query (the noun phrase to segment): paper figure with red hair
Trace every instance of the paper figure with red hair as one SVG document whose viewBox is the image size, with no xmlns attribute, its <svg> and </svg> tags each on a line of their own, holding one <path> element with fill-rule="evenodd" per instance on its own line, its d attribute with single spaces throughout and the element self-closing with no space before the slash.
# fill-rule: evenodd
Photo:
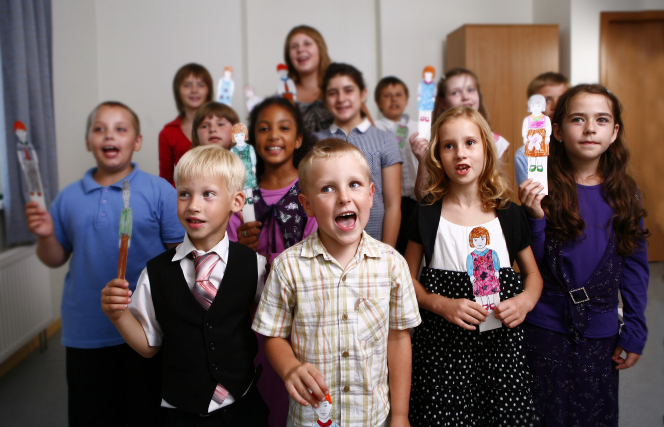
<svg viewBox="0 0 664 427">
<path fill-rule="evenodd" d="M 331 397 L 328 392 L 323 401 L 319 402 L 318 408 L 312 408 L 318 417 L 317 422 L 311 427 L 339 427 L 339 425 L 332 421 L 330 416 L 332 409 L 332 402 Z"/>
<path fill-rule="evenodd" d="M 431 125 L 432 113 L 434 109 L 436 94 L 437 96 L 437 88 L 434 81 L 435 73 L 435 68 L 432 66 L 426 66 L 423 70 L 422 76 L 423 80 L 419 83 L 417 95 L 419 116 L 418 127 L 419 137 L 425 138 L 430 141 L 431 131 Z"/>
<path fill-rule="evenodd" d="M 232 78 L 233 72 L 233 68 L 227 65 L 223 70 L 223 77 L 219 80 L 218 87 L 218 96 L 217 101 L 226 105 L 231 105 L 234 91 L 234 82 Z"/>
<path fill-rule="evenodd" d="M 244 93 L 246 100 L 246 108 L 250 114 L 254 107 L 263 101 L 263 98 L 256 95 L 253 86 L 247 84 L 244 88 Z"/>
<path fill-rule="evenodd" d="M 26 126 L 20 121 L 14 122 L 14 131 L 18 138 L 17 149 L 18 159 L 24 173 L 30 200 L 38 203 L 41 208 L 45 209 L 43 188 L 38 165 L 38 158 L 33 145 L 28 140 Z"/>
<path fill-rule="evenodd" d="M 488 230 L 483 227 L 476 227 L 469 233 L 469 241 L 470 247 L 475 249 L 468 255 L 466 264 L 467 272 L 473 287 L 473 292 L 476 302 L 482 305 L 484 309 L 488 310 L 490 314 L 486 321 L 480 325 L 480 331 L 491 329 L 501 326 L 501 322 L 494 318 L 494 310 L 500 302 L 500 283 L 499 279 L 500 269 L 500 260 L 497 252 L 487 247 L 490 243 L 490 235 Z"/>
<path fill-rule="evenodd" d="M 132 211 L 129 205 L 130 193 L 130 185 L 129 181 L 125 179 L 122 184 L 122 195 L 124 203 L 124 206 L 121 212 L 119 231 L 119 243 L 120 249 L 118 267 L 118 278 L 124 280 L 125 278 L 128 250 L 130 246 L 133 220 Z"/>
<path fill-rule="evenodd" d="M 544 187 L 542 193 L 548 196 L 547 160 L 549 153 L 549 145 L 552 129 L 549 117 L 543 114 L 546 108 L 546 100 L 543 95 L 535 94 L 528 99 L 528 110 L 531 114 L 524 119 L 522 127 L 522 135 L 525 146 L 524 153 L 528 161 L 528 178 L 541 183 Z"/>
<path fill-rule="evenodd" d="M 257 186 L 256 169 L 256 155 L 253 146 L 246 143 L 248 136 L 248 129 L 243 123 L 237 123 L 232 128 L 232 135 L 233 141 L 237 144 L 229 150 L 236 154 L 241 160 L 246 171 L 245 184 L 244 183 L 245 204 L 242 212 L 244 222 L 248 222 L 255 221 L 255 215 L 253 195 L 253 188 Z"/>
<path fill-rule="evenodd" d="M 279 77 L 277 90 L 279 95 L 284 98 L 288 99 L 293 102 L 296 101 L 296 89 L 295 84 L 292 79 L 288 78 L 288 67 L 284 64 L 278 64 L 277 68 L 277 72 Z"/>
</svg>

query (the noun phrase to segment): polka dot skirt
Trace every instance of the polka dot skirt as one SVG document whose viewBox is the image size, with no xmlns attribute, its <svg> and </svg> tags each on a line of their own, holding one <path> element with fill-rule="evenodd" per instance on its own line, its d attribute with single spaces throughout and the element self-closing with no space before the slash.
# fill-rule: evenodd
<svg viewBox="0 0 664 427">
<path fill-rule="evenodd" d="M 537 422 L 530 391 L 530 377 L 521 344 L 523 334 L 521 326 L 512 329 L 504 327 L 484 332 L 466 330 L 431 312 L 420 309 L 423 323 L 416 328 L 413 338 L 413 373 L 410 406 L 410 421 L 412 426 L 535 426 Z M 466 298 L 474 301 L 472 286 L 467 273 L 424 268 L 419 281 L 430 291 L 449 298 Z M 523 287 L 519 275 L 510 268 L 500 268 L 501 302 L 520 293 Z"/>
</svg>

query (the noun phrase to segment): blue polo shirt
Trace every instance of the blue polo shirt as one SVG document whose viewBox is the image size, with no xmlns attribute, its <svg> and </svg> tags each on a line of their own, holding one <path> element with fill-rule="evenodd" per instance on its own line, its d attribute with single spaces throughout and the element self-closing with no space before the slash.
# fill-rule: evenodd
<svg viewBox="0 0 664 427">
<path fill-rule="evenodd" d="M 122 344 L 124 340 L 101 309 L 101 291 L 109 281 L 117 277 L 119 250 L 119 220 L 124 203 L 122 197 L 122 182 L 127 178 L 131 187 L 130 206 L 133 218 L 133 227 L 127 262 L 126 278 L 133 292 L 140 274 L 148 261 L 166 250 L 165 244 L 182 242 L 185 232 L 178 219 L 176 191 L 166 180 L 141 171 L 136 164 L 132 162 L 133 171 L 123 180 L 104 188 L 93 180 L 94 168 L 88 170 L 82 179 L 69 185 L 60 192 L 50 208 L 56 238 L 71 255 L 68 273 L 65 278 L 61 308 L 62 330 L 62 344 L 69 347 L 82 348 L 97 348 Z"/>
</svg>

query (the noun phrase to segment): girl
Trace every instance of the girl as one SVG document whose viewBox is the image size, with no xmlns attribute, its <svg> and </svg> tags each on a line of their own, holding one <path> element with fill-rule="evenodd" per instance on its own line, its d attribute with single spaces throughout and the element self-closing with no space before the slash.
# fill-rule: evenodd
<svg viewBox="0 0 664 427">
<path fill-rule="evenodd" d="M 267 257 L 270 264 L 285 249 L 299 242 L 317 229 L 316 218 L 308 218 L 298 199 L 300 191 L 297 167 L 314 142 L 304 129 L 300 110 L 288 100 L 279 97 L 267 98 L 251 111 L 249 128 L 250 144 L 254 147 L 257 157 L 256 172 L 259 182 L 253 191 L 255 213 L 258 221 L 243 223 L 241 214 L 235 214 L 230 218 L 227 230 L 230 239 L 246 245 Z M 262 363 L 264 370 L 258 384 L 259 391 L 270 409 L 270 427 L 285 427 L 288 414 L 288 393 L 281 379 L 268 362 L 262 347 L 262 337 L 259 335 L 259 351 L 256 358 L 256 363 Z"/>
<path fill-rule="evenodd" d="M 530 393 L 529 380 L 521 347 L 522 331 L 519 326 L 540 297 L 542 283 L 531 248 L 528 224 L 523 210 L 508 201 L 508 185 L 502 176 L 489 125 L 479 113 L 468 105 L 449 109 L 433 124 L 431 144 L 423 160 L 428 174 L 425 186 L 428 196 L 413 212 L 409 226 L 409 241 L 405 257 L 411 272 L 423 321 L 422 325 L 415 329 L 413 340 L 413 378 L 411 394 L 410 417 L 412 426 L 451 425 L 533 425 L 536 420 Z M 515 259 L 520 268 L 521 277 L 510 268 Z M 472 256 L 470 272 L 468 266 L 468 254 Z M 418 279 L 418 272 L 424 259 L 424 266 Z M 496 306 L 481 301 L 490 299 Z M 473 285 L 484 289 L 477 293 Z"/>
<path fill-rule="evenodd" d="M 229 151 L 233 147 L 232 134 L 232 127 L 239 122 L 239 118 L 235 111 L 229 106 L 218 102 L 209 102 L 197 110 L 192 123 L 192 147 L 203 146 L 213 144 L 219 145 Z"/>
<path fill-rule="evenodd" d="M 334 122 L 331 127 L 314 135 L 317 140 L 332 138 L 342 139 L 358 147 L 364 154 L 370 164 L 375 191 L 370 217 L 365 229 L 370 236 L 394 247 L 397 240 L 401 215 L 401 157 L 396 137 L 393 133 L 380 130 L 372 126 L 360 109 L 366 99 L 367 92 L 362 75 L 356 68 L 348 64 L 332 63 L 328 69 L 323 80 L 322 86 L 327 106 L 334 117 Z"/>
<path fill-rule="evenodd" d="M 159 135 L 159 161 L 160 175 L 174 186 L 173 176 L 174 168 L 179 160 L 192 146 L 192 142 L 187 135 L 192 135 L 193 119 L 196 112 L 204 103 L 212 101 L 212 79 L 207 69 L 199 64 L 191 63 L 185 65 L 178 70 L 173 81 L 173 91 L 179 115 L 176 119 L 165 125 Z"/>
<path fill-rule="evenodd" d="M 647 337 L 645 311 L 649 273 L 645 238 L 650 234 L 643 227 L 644 210 L 641 205 L 641 192 L 627 170 L 629 155 L 625 145 L 620 103 L 616 97 L 601 85 L 579 85 L 566 92 L 560 99 L 553 116 L 553 139 L 549 147 L 548 174 L 549 197 L 543 197 L 539 183 L 526 180 L 519 187 L 519 195 L 528 215 L 533 239 L 533 250 L 544 280 L 544 291 L 541 299 L 527 318 L 524 345 L 533 376 L 533 397 L 537 413 L 547 426 L 618 426 L 618 371 L 632 366 L 638 361 Z M 620 330 L 617 310 L 619 289 L 623 303 L 623 326 Z"/>
<path fill-rule="evenodd" d="M 327 128 L 332 124 L 333 118 L 325 106 L 322 97 L 321 87 L 322 79 L 331 61 L 328 55 L 325 41 L 321 34 L 315 29 L 305 25 L 293 27 L 287 36 L 284 47 L 284 60 L 288 70 L 288 75 L 295 83 L 298 101 L 296 102 L 302 112 L 305 129 L 311 133 L 317 132 Z"/>
</svg>

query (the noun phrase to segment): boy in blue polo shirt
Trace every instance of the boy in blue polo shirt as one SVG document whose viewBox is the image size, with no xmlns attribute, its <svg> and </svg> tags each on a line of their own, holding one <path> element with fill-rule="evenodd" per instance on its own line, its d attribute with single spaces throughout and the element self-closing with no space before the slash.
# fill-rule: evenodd
<svg viewBox="0 0 664 427">
<path fill-rule="evenodd" d="M 123 207 L 122 182 L 128 180 L 131 187 L 131 207 L 133 214 L 133 230 L 125 278 L 133 289 L 147 261 L 183 240 L 184 231 L 177 218 L 175 189 L 165 180 L 141 171 L 131 160 L 134 151 L 139 151 L 142 141 L 138 117 L 130 108 L 118 102 L 104 102 L 93 110 L 87 121 L 86 146 L 93 154 L 98 166 L 89 170 L 82 179 L 71 184 L 61 191 L 47 212 L 32 202 L 25 205 L 29 229 L 38 237 L 37 254 L 43 263 L 55 269 L 70 260 L 69 270 L 65 279 L 61 310 L 62 328 L 62 342 L 66 347 L 69 425 L 159 425 L 162 414 L 160 407 L 160 362 L 144 359 L 129 347 L 100 308 L 99 296 L 106 283 L 116 277 L 119 253 L 118 234 L 121 212 Z M 131 405 L 111 404 L 120 397 Z"/>
</svg>

